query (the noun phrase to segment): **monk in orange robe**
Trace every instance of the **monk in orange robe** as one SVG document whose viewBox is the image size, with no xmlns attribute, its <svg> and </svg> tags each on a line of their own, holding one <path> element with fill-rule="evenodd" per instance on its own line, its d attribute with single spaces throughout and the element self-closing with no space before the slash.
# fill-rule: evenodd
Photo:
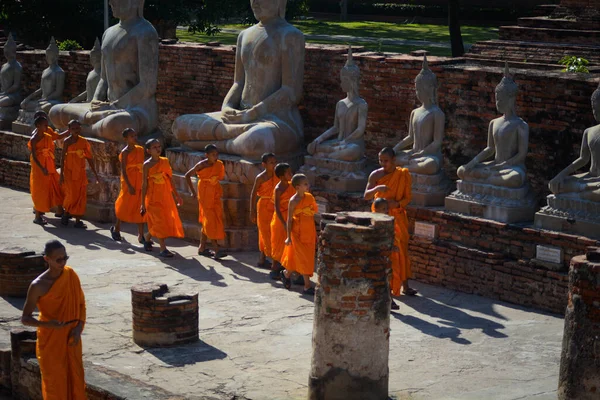
<svg viewBox="0 0 600 400">
<path fill-rule="evenodd" d="M 270 237 L 271 241 L 271 257 L 273 261 L 270 274 L 271 279 L 276 280 L 280 280 L 282 268 L 281 262 L 285 246 L 288 213 L 289 201 L 296 191 L 291 184 L 292 174 L 290 165 L 286 163 L 280 163 L 275 168 L 275 175 L 281 180 L 276 186 L 272 196 L 275 211 L 270 223 L 271 233 Z"/>
<path fill-rule="evenodd" d="M 37 327 L 37 337 L 36 352 L 40 367 L 42 380 L 42 395 L 44 400 L 87 400 L 83 365 L 81 336 L 86 320 L 86 305 L 79 278 L 73 269 L 66 265 L 68 258 L 65 248 L 58 240 L 47 242 L 43 256 L 49 268 L 35 279 L 30 285 L 21 320 L 24 325 Z M 33 315 L 36 306 L 40 313 L 37 320 Z"/>
<path fill-rule="evenodd" d="M 417 291 L 409 287 L 408 279 L 412 277 L 408 252 L 409 235 L 408 230 L 408 220 L 405 208 L 411 201 L 411 194 L 412 182 L 410 172 L 405 168 L 397 167 L 395 161 L 395 151 L 391 148 L 384 148 L 379 154 L 379 163 L 381 167 L 371 173 L 364 196 L 368 200 L 383 198 L 387 200 L 389 208 L 388 214 L 394 217 L 395 241 L 399 248 L 399 254 L 392 252 L 392 282 L 391 286 L 392 294 L 396 296 L 400 295 L 402 287 L 402 294 L 415 296 Z"/>
<path fill-rule="evenodd" d="M 276 186 L 280 180 L 275 174 L 276 158 L 273 153 L 267 153 L 262 156 L 262 163 L 264 170 L 256 178 L 252 189 L 250 205 L 250 215 L 251 221 L 257 225 L 258 230 L 260 257 L 257 265 L 259 268 L 272 269 L 272 263 L 267 262 L 267 257 L 271 257 L 271 223 L 275 209 L 273 201 L 273 194 Z"/>
<path fill-rule="evenodd" d="M 63 186 L 64 194 L 64 201 L 63 206 L 65 210 L 64 214 L 61 219 L 61 223 L 66 227 L 70 217 L 75 217 L 76 221 L 74 227 L 84 229 L 88 227 L 80 220 L 85 213 L 87 201 L 87 189 L 88 181 L 86 173 L 86 160 L 96 178 L 96 184 L 99 184 L 99 178 L 96 170 L 93 156 L 89 142 L 85 138 L 80 136 L 81 128 L 80 122 L 76 120 L 69 121 L 70 136 L 64 141 L 63 154 L 61 161 L 61 168 L 60 181 Z"/>
<path fill-rule="evenodd" d="M 218 159 L 219 153 L 215 145 L 209 144 L 205 148 L 206 159 L 199 162 L 185 174 L 185 178 L 192 195 L 197 199 L 199 207 L 199 222 L 201 225 L 201 239 L 198 251 L 198 255 L 212 257 L 218 260 L 226 256 L 225 252 L 219 249 L 218 240 L 225 240 L 225 232 L 223 220 L 223 208 L 222 199 L 223 191 L 220 181 L 224 179 L 225 175 L 225 168 L 223 162 Z M 198 180 L 196 192 L 191 177 L 196 174 Z M 206 244 L 209 239 L 212 243 L 213 249 L 212 251 L 206 248 Z"/>
<path fill-rule="evenodd" d="M 152 243 L 151 238 L 155 237 L 159 240 L 160 250 L 159 256 L 165 258 L 171 258 L 175 255 L 167 249 L 165 240 L 169 237 L 184 238 L 183 226 L 177 209 L 183 202 L 174 185 L 172 179 L 173 172 L 168 159 L 160 156 L 162 149 L 161 143 L 156 139 L 151 139 L 146 142 L 146 150 L 150 157 L 144 164 L 143 171 L 140 215 L 146 217 L 149 233 L 145 239 L 144 246 L 147 252 L 152 250 Z"/>
<path fill-rule="evenodd" d="M 281 279 L 288 290 L 291 286 L 291 273 L 296 272 L 304 277 L 304 287 L 303 294 L 308 295 L 314 295 L 314 289 L 311 285 L 310 277 L 314 274 L 314 265 L 316 249 L 316 230 L 314 216 L 318 210 L 317 204 L 312 194 L 308 193 L 309 187 L 309 182 L 306 176 L 302 174 L 296 174 L 292 179 L 291 184 L 296 191 L 290 200 L 288 211 L 287 236 L 285 243 L 286 246 L 282 258 L 282 264 L 286 269 L 281 272 Z"/>
<path fill-rule="evenodd" d="M 34 210 L 36 215 L 33 222 L 40 225 L 46 225 L 47 221 L 43 218 L 43 214 L 49 212 L 52 207 L 59 207 L 58 215 L 62 216 L 62 211 L 63 197 L 59 182 L 59 175 L 56 170 L 55 161 L 55 146 L 53 138 L 50 134 L 45 133 L 48 125 L 47 119 L 40 115 L 35 121 L 36 128 L 28 144 L 28 148 L 31 154 L 30 157 L 31 168 L 30 179 L 30 190 L 34 206 Z"/>
<path fill-rule="evenodd" d="M 121 183 L 120 192 L 115 204 L 115 212 L 117 219 L 115 226 L 111 227 L 110 230 L 113 240 L 118 241 L 123 240 L 120 234 L 121 228 L 121 223 L 124 222 L 137 224 L 138 230 L 138 242 L 144 244 L 145 240 L 144 233 L 144 226 L 145 218 L 140 213 L 142 181 L 143 175 L 143 166 L 145 158 L 145 149 L 141 146 L 137 145 L 137 132 L 131 128 L 128 128 L 123 131 L 123 136 L 127 144 L 120 154 L 119 159 L 121 163 Z"/>
</svg>

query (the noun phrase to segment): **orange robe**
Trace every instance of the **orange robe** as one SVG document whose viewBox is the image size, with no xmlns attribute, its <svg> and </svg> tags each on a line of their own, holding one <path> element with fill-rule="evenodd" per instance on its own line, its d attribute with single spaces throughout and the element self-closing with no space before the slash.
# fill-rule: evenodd
<svg viewBox="0 0 600 400">
<path fill-rule="evenodd" d="M 128 154 L 127 159 L 126 171 L 129 182 L 135 189 L 135 194 L 131 195 L 123 174 L 121 174 L 121 186 L 120 193 L 115 203 L 115 211 L 117 219 L 124 222 L 139 224 L 144 222 L 144 217 L 140 215 L 141 197 L 141 192 L 143 176 L 143 165 L 145 158 L 145 151 L 143 147 L 136 145 L 134 149 Z M 119 160 L 122 160 L 123 154 L 119 154 Z"/>
<path fill-rule="evenodd" d="M 223 207 L 222 200 L 223 190 L 220 182 L 225 176 L 225 169 L 222 160 L 218 160 L 211 166 L 203 169 L 197 172 L 198 182 L 199 221 L 202 226 L 202 233 L 212 240 L 221 240 L 225 239 L 225 233 L 223 219 Z"/>
<path fill-rule="evenodd" d="M 65 196 L 63 207 L 70 215 L 77 216 L 82 216 L 85 214 L 87 199 L 87 189 L 88 181 L 86 173 L 86 160 L 92 158 L 91 148 L 89 142 L 83 137 L 79 137 L 75 143 L 69 146 L 64 161 L 64 176 L 63 187 Z"/>
<path fill-rule="evenodd" d="M 281 263 L 282 258 L 285 247 L 285 241 L 287 236 L 286 227 L 277 216 L 278 215 L 274 211 L 270 225 L 271 231 L 271 257 L 272 259 Z M 290 182 L 288 182 L 288 187 L 280 197 L 280 212 L 287 224 L 288 209 L 290 198 L 295 194 L 295 190 L 292 186 Z M 275 203 L 275 193 L 273 192 L 272 202 Z"/>
<path fill-rule="evenodd" d="M 312 276 L 314 272 L 314 267 L 316 248 L 316 229 L 314 215 L 318 211 L 318 207 L 314 198 L 311 193 L 306 193 L 293 212 L 293 222 L 291 235 L 292 243 L 285 247 L 281 263 L 288 271 L 295 271 L 302 275 L 307 275 Z"/>
<path fill-rule="evenodd" d="M 42 133 L 43 137 L 37 142 L 33 150 L 31 139 L 28 143 L 28 147 L 31 153 L 35 152 L 37 159 L 42 166 L 47 169 L 48 175 L 44 175 L 42 171 L 34 161 L 33 156 L 30 156 L 31 167 L 30 180 L 30 190 L 35 210 L 44 213 L 49 212 L 52 207 L 62 205 L 63 201 L 63 196 L 59 182 L 60 178 L 55 166 L 55 145 L 53 140 L 53 136 L 47 133 Z"/>
<path fill-rule="evenodd" d="M 273 193 L 277 184 L 281 181 L 277 176 L 273 176 L 272 178 L 260 185 L 257 191 L 259 198 L 257 204 L 257 223 L 259 238 L 259 250 L 268 257 L 271 257 L 271 224 L 274 214 L 274 210 Z"/>
<path fill-rule="evenodd" d="M 394 245 L 398 250 L 392 252 L 391 258 L 392 266 L 391 290 L 393 295 L 399 296 L 402 283 L 412 277 L 410 262 L 408 251 L 409 234 L 408 229 L 408 220 L 405 208 L 411 201 L 411 192 L 412 180 L 409 170 L 405 168 L 397 167 L 395 171 L 383 177 L 375 183 L 378 185 L 386 185 L 390 190 L 384 193 L 377 193 L 374 198 L 384 198 L 390 200 L 394 200 L 399 203 L 399 207 L 394 209 L 389 208 L 389 215 L 394 217 L 395 238 Z"/>
<path fill-rule="evenodd" d="M 167 157 L 160 157 L 158 162 L 148 170 L 148 182 L 145 202 L 146 208 L 146 220 L 148 224 L 148 229 L 152 236 L 161 239 L 171 237 L 184 238 L 184 233 L 182 224 L 175 201 L 172 194 L 172 188 L 171 184 L 172 170 Z"/>
<path fill-rule="evenodd" d="M 42 377 L 42 392 L 44 400 L 86 400 L 84 371 L 82 359 L 82 346 L 81 339 L 76 346 L 70 346 L 68 337 L 70 330 L 78 324 L 74 322 L 60 329 L 54 329 L 42 327 L 37 327 L 37 336 L 36 351 Z M 56 320 L 62 322 L 77 320 L 85 322 L 86 318 L 86 308 L 84 295 L 77 275 L 70 267 L 65 266 L 63 272 L 46 294 L 39 298 L 37 307 L 40 312 L 39 319 L 43 321 Z"/>
</svg>

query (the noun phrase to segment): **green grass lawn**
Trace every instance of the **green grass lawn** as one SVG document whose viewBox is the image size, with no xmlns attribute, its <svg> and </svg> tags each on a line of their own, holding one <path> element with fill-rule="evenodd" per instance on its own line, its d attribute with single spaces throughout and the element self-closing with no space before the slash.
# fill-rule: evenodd
<svg viewBox="0 0 600 400">
<path fill-rule="evenodd" d="M 294 25 L 307 35 L 342 35 L 359 37 L 367 37 L 379 39 L 404 40 L 423 40 L 432 42 L 449 43 L 448 27 L 444 25 L 418 24 L 400 24 L 364 21 L 360 22 L 345 22 L 306 20 L 292 21 Z M 418 49 L 424 49 L 435 55 L 450 56 L 450 49 L 432 47 L 420 45 L 414 46 L 383 44 L 361 41 L 357 39 L 352 41 L 353 44 L 365 46 L 367 50 L 405 53 Z M 493 27 L 463 26 L 461 29 L 465 43 L 474 43 L 478 41 L 498 39 L 498 29 Z M 224 44 L 236 44 L 236 34 L 222 32 L 214 36 L 209 36 L 201 34 L 191 34 L 184 30 L 178 30 L 178 38 L 183 41 L 204 43 L 214 41 L 218 41 Z M 317 43 L 346 44 L 347 40 L 333 40 L 329 39 L 317 40 L 308 39 L 308 42 Z M 245 29 L 246 25 L 226 25 L 222 28 L 239 29 Z"/>
</svg>

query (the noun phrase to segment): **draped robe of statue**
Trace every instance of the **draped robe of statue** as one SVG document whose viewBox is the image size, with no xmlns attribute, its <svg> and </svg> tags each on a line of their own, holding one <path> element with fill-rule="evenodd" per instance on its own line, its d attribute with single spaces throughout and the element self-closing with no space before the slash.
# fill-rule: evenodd
<svg viewBox="0 0 600 400">
<path fill-rule="evenodd" d="M 21 84 L 22 68 L 21 64 L 16 59 L 16 51 L 17 47 L 10 33 L 8 39 L 4 46 L 4 54 L 7 60 L 7 61 L 0 69 L 0 119 L 2 119 L 2 108 L 9 107 L 18 107 L 22 99 L 22 88 Z"/>
<path fill-rule="evenodd" d="M 292 243 L 285 246 L 282 258 L 281 263 L 288 271 L 296 272 L 302 275 L 307 275 L 312 276 L 314 273 L 314 268 L 316 249 L 316 230 L 314 216 L 318 212 L 318 207 L 312 194 L 306 192 L 304 196 L 297 205 L 293 212 L 293 222 L 291 235 Z"/>
<path fill-rule="evenodd" d="M 215 144 L 220 152 L 240 156 L 253 160 L 258 160 L 262 154 L 271 152 L 281 156 L 292 155 L 300 151 L 303 143 L 303 124 L 298 108 L 302 95 L 303 88 L 305 44 L 303 34 L 289 23 L 281 16 L 276 16 L 265 22 L 261 22 L 241 32 L 237 41 L 234 83 L 224 100 L 221 111 L 207 114 L 193 114 L 181 116 L 175 120 L 172 129 L 175 138 L 184 145 L 196 150 L 201 150 L 208 144 Z"/>
<path fill-rule="evenodd" d="M 159 39 L 156 30 L 142 15 L 143 0 L 112 0 L 111 5 L 115 17 L 120 18 L 120 22 L 106 30 L 102 39 L 101 77 L 91 102 L 63 104 L 53 107 L 49 114 L 52 123 L 58 128 L 66 128 L 70 119 L 78 119 L 82 124 L 83 135 L 115 141 L 122 141 L 122 131 L 126 128 L 132 128 L 141 136 L 149 135 L 155 131 L 158 121 L 158 111 L 155 97 L 158 77 L 158 51 Z"/>
</svg>

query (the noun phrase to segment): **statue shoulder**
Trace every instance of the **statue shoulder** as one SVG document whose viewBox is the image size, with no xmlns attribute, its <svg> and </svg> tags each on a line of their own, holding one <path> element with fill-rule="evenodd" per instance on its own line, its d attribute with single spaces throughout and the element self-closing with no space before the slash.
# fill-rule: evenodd
<svg viewBox="0 0 600 400">
<path fill-rule="evenodd" d="M 282 30 L 282 38 L 285 43 L 295 44 L 304 46 L 305 42 L 305 37 L 303 33 L 299 29 L 292 25 L 286 22 Z"/>
<path fill-rule="evenodd" d="M 136 36 L 142 38 L 150 40 L 154 40 L 158 41 L 159 37 L 157 32 L 155 28 L 150 22 L 143 18 L 142 17 L 136 25 L 134 31 Z"/>
</svg>

